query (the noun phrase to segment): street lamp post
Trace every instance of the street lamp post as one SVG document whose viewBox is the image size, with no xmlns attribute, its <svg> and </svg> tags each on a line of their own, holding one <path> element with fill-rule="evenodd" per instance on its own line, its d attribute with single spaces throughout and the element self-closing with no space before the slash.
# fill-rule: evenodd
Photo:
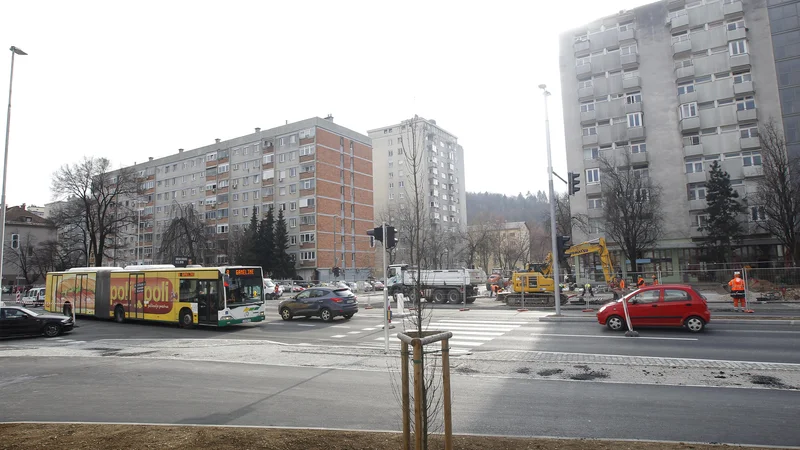
<svg viewBox="0 0 800 450">
<path fill-rule="evenodd" d="M 5 227 L 6 217 L 6 185 L 8 161 L 8 152 L 10 125 L 11 109 L 11 102 L 13 82 L 14 63 L 15 55 L 28 55 L 23 50 L 11 45 L 10 50 L 12 54 L 11 63 L 11 69 L 8 100 L 7 119 L 5 138 L 4 163 L 3 167 L 2 188 L 2 194 L 0 200 L 1 207 L 0 212 L 0 284 L 2 286 L 2 280 L 4 257 Z"/>
<path fill-rule="evenodd" d="M 547 97 L 551 94 L 547 90 L 545 84 L 540 84 L 539 87 L 543 92 L 545 111 L 546 145 L 547 150 L 548 172 L 550 203 L 551 246 L 553 270 L 552 271 L 554 283 L 555 309 L 556 315 L 560 315 L 560 289 L 559 280 L 560 276 L 559 271 L 559 256 L 557 247 L 556 210 L 556 203 L 554 187 L 549 125 L 549 118 L 547 104 Z"/>
</svg>

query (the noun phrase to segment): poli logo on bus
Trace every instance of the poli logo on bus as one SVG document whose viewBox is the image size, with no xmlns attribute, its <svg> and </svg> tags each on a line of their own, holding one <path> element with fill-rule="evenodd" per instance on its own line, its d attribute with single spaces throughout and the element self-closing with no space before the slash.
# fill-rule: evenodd
<svg viewBox="0 0 800 450">
<path fill-rule="evenodd" d="M 155 277 L 148 277 L 146 282 L 132 283 L 126 278 L 111 278 L 110 297 L 112 304 L 119 303 L 126 304 L 130 301 L 135 301 L 137 309 L 143 308 L 144 313 L 161 314 L 171 312 L 173 305 L 173 301 L 177 296 L 171 281 L 167 278 Z"/>
</svg>

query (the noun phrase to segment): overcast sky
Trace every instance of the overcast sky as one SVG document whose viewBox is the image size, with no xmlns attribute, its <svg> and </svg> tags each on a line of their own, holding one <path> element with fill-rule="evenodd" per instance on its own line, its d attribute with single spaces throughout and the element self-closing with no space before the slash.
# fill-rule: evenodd
<svg viewBox="0 0 800 450">
<path fill-rule="evenodd" d="M 566 167 L 559 81 L 558 34 L 600 17 L 649 2 L 645 0 L 498 1 L 486 2 L 442 1 L 405 2 L 351 1 L 97 2 L 73 1 L 7 1 L 0 8 L 0 84 L 5 104 L 12 44 L 30 54 L 16 59 L 12 109 L 7 196 L 8 205 L 49 203 L 53 198 L 49 182 L 54 171 L 85 156 L 107 157 L 117 166 L 156 158 L 252 132 L 254 127 L 266 129 L 315 116 L 334 115 L 335 122 L 359 132 L 398 122 L 418 113 L 457 135 L 465 150 L 466 190 L 512 194 L 547 190 L 543 101 L 538 85 L 545 82 L 553 94 L 549 99 L 554 167 L 563 177 Z M 557 179 L 556 190 L 566 190 Z"/>
</svg>

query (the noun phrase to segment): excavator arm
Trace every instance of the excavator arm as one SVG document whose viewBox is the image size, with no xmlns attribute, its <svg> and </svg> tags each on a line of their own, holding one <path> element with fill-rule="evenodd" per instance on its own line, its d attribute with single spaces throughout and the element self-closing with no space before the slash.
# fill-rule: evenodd
<svg viewBox="0 0 800 450">
<path fill-rule="evenodd" d="M 552 278 L 552 253 L 548 253 L 543 263 L 529 263 L 526 268 L 528 272 L 540 272 L 543 276 Z"/>
<path fill-rule="evenodd" d="M 605 280 L 608 284 L 614 282 L 614 269 L 610 254 L 606 246 L 605 238 L 600 238 L 595 240 L 589 241 L 579 244 L 574 245 L 564 252 L 569 256 L 578 256 L 591 253 L 598 253 L 600 258 Z"/>
</svg>

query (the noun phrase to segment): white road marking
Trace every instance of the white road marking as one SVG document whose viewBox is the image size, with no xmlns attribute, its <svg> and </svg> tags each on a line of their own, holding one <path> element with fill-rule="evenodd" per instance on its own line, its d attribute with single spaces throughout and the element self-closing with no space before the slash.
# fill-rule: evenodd
<svg viewBox="0 0 800 450">
<path fill-rule="evenodd" d="M 542 336 L 565 337 L 588 338 L 599 338 L 622 339 L 631 339 L 625 336 L 607 336 L 585 335 L 559 334 L 535 333 L 531 333 L 531 336 Z M 657 340 L 667 340 L 690 341 L 698 341 L 698 338 L 684 338 L 662 337 L 644 337 L 640 336 L 634 339 Z"/>
<path fill-rule="evenodd" d="M 314 327 L 317 325 L 313 324 L 302 324 L 298 323 L 297 325 L 299 326 L 310 327 Z"/>
<path fill-rule="evenodd" d="M 330 337 L 334 338 L 342 338 L 347 336 L 345 335 L 334 335 Z"/>
<path fill-rule="evenodd" d="M 464 324 L 485 324 L 506 325 L 524 325 L 529 322 L 522 322 L 500 321 L 471 321 L 460 320 L 442 319 L 438 321 L 441 323 L 447 322 L 445 323 Z"/>
<path fill-rule="evenodd" d="M 332 325 L 331 328 L 347 328 L 347 329 L 351 328 L 350 326 L 340 325 Z"/>
<path fill-rule="evenodd" d="M 363 328 L 362 331 L 373 331 L 377 329 L 378 328 Z"/>
<path fill-rule="evenodd" d="M 362 332 L 360 331 L 352 331 L 348 332 L 348 334 L 359 334 Z"/>
</svg>

